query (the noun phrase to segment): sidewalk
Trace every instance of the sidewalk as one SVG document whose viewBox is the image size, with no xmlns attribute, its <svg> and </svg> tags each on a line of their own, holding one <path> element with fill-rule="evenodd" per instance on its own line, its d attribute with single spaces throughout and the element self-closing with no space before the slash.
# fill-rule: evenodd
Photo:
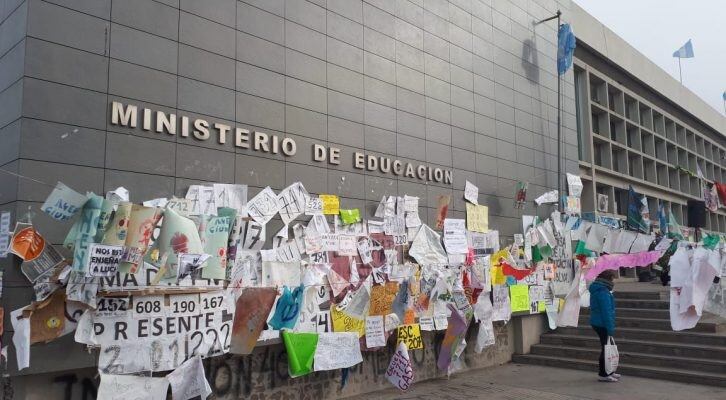
<svg viewBox="0 0 726 400">
<path fill-rule="evenodd" d="M 596 373 L 575 370 L 508 363 L 501 366 L 452 375 L 449 380 L 443 379 L 432 380 L 414 384 L 408 392 L 402 393 L 394 388 L 359 396 L 353 399 L 432 399 L 471 400 L 475 399 L 502 400 L 535 399 L 540 400 L 661 400 L 676 399 L 721 400 L 726 399 L 726 388 L 704 386 L 624 376 L 619 383 L 603 383 L 597 381 Z"/>
</svg>

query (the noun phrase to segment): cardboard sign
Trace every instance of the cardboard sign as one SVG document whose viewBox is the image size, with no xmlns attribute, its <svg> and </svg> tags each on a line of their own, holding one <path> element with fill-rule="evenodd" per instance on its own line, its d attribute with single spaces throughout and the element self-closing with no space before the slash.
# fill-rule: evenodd
<svg viewBox="0 0 726 400">
<path fill-rule="evenodd" d="M 419 349 L 423 349 L 423 340 L 421 335 L 420 326 L 419 324 L 409 324 L 407 325 L 402 325 L 397 328 L 397 343 L 404 343 L 408 349 L 415 350 Z"/>
<path fill-rule="evenodd" d="M 30 316 L 30 344 L 50 341 L 60 336 L 64 330 L 65 322 L 65 313 L 66 309 L 65 305 L 66 295 L 63 291 L 56 291 L 50 298 L 35 307 Z"/>
<path fill-rule="evenodd" d="M 264 288 L 260 287 L 246 288 L 237 300 L 236 305 L 236 310 L 232 329 L 231 352 L 235 354 L 251 354 L 266 322 L 267 318 L 274 303 L 277 293 L 276 289 L 271 287 Z"/>
<path fill-rule="evenodd" d="M 86 276 L 91 277 L 108 276 L 112 276 L 116 274 L 118 270 L 120 260 L 125 248 L 121 246 L 104 245 L 95 243 L 89 246 L 89 251 L 88 264 L 86 272 Z"/>
</svg>

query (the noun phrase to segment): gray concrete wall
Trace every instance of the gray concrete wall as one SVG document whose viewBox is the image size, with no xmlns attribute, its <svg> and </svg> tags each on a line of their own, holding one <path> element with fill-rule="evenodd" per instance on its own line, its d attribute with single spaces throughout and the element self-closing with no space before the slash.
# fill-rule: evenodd
<svg viewBox="0 0 726 400">
<path fill-rule="evenodd" d="M 283 345 L 268 346 L 256 349 L 253 355 L 242 357 L 220 357 L 204 360 L 206 376 L 216 399 L 272 399 L 301 398 L 334 399 L 357 395 L 390 388 L 390 384 L 384 377 L 391 356 L 395 350 L 392 344 L 388 347 L 379 351 L 363 353 L 364 362 L 350 369 L 346 385 L 342 387 L 341 370 L 317 372 L 300 378 L 289 378 L 286 352 Z M 53 400 L 94 399 L 99 383 L 96 369 L 90 368 L 3 379 L 5 398 L 0 393 L 0 399 Z M 513 324 L 495 323 L 496 345 L 486 348 L 480 355 L 473 352 L 478 325 L 471 326 L 466 339 L 469 344 L 462 357 L 465 368 L 480 368 L 501 365 L 511 360 L 511 354 L 515 351 L 516 333 Z M 444 333 L 423 332 L 425 349 L 410 351 L 415 375 L 415 382 L 446 376 L 435 366 Z"/>
<path fill-rule="evenodd" d="M 250 185 L 250 196 L 268 184 L 276 191 L 299 179 L 311 192 L 340 194 L 343 207 L 362 209 L 368 218 L 382 195 L 405 194 L 420 196 L 422 221 L 432 221 L 439 194 L 453 194 L 452 217 L 464 217 L 464 180 L 478 183 L 481 202 L 490 208 L 490 225 L 507 237 L 521 229 L 520 214 L 549 214 L 550 208 L 534 209 L 531 200 L 523 212 L 512 208 L 516 180 L 529 181 L 528 200 L 556 186 L 556 31 L 554 22 L 533 27 L 532 21 L 569 8 L 569 0 L 477 0 L 327 0 L 211 0 L 28 0 L 20 7 L 19 19 L 27 21 L 16 40 L 24 40 L 24 78 L 0 94 L 0 113 L 2 167 L 53 185 L 59 179 L 79 191 L 104 192 L 122 185 L 130 189 L 133 201 L 184 194 L 189 184 L 201 182 L 234 182 Z M 299 150 L 295 157 L 272 156 L 216 143 L 125 128 L 109 124 L 112 100 L 294 138 Z M 60 243 L 71 225 L 52 221 L 37 210 L 52 187 L 0 173 L 0 206 L 24 214 L 29 205 L 35 211 L 34 224 L 53 243 Z M 350 158 L 355 150 L 453 170 L 453 186 L 355 170 Z M 571 71 L 563 79 L 564 170 L 577 172 L 577 140 Z M 91 365 L 79 345 L 57 346 L 44 363 L 34 363 L 39 372 Z M 31 294 L 16 265 L 5 264 L 4 309 L 11 310 L 30 302 Z M 339 166 L 311 162 L 312 142 L 339 147 L 346 155 Z M 32 357 L 41 357 L 50 346 L 33 346 Z M 282 224 L 273 220 L 267 230 L 273 234 Z M 3 16 L 13 1 L 0 1 Z M 0 82 L 6 81 L 3 67 Z"/>
</svg>

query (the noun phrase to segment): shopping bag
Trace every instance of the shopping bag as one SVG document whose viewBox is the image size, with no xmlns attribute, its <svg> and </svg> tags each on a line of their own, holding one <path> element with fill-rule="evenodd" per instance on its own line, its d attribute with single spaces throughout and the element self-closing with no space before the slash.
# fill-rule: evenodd
<svg viewBox="0 0 726 400">
<path fill-rule="evenodd" d="M 605 371 L 608 374 L 612 374 L 617 370 L 619 362 L 619 355 L 617 347 L 612 336 L 609 336 L 606 343 L 604 347 Z"/>
</svg>

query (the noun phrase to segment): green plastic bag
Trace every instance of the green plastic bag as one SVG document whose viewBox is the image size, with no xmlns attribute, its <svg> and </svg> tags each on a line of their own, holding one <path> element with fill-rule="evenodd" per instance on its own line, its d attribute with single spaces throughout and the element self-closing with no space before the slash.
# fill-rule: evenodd
<svg viewBox="0 0 726 400">
<path fill-rule="evenodd" d="M 287 353 L 289 372 L 290 377 L 297 377 L 309 374 L 312 370 L 314 357 L 318 340 L 318 333 L 295 333 L 288 330 L 282 330 L 281 334 Z"/>
</svg>

